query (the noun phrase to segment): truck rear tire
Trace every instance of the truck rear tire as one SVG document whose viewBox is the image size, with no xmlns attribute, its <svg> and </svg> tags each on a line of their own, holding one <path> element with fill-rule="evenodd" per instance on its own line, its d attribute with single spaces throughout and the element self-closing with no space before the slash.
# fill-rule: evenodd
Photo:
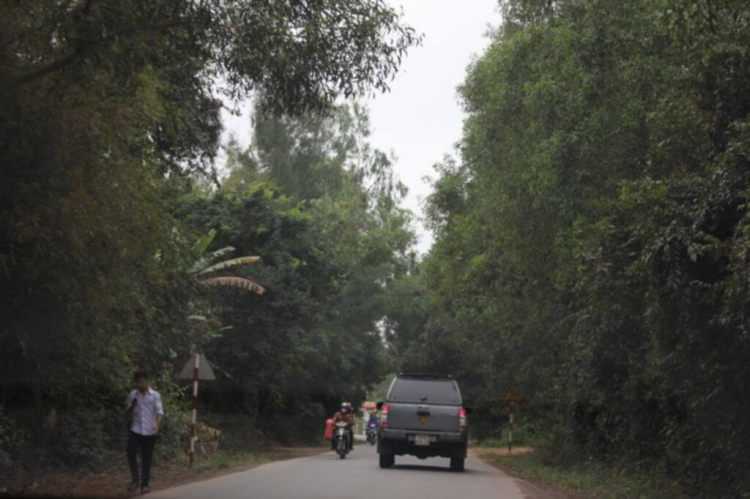
<svg viewBox="0 0 750 499">
<path fill-rule="evenodd" d="M 463 458 L 451 458 L 450 461 L 450 469 L 453 471 L 460 472 L 464 471 L 465 467 L 465 459 Z"/>
<path fill-rule="evenodd" d="M 392 467 L 395 463 L 395 454 L 379 454 L 379 464 L 381 469 L 388 469 Z"/>
</svg>

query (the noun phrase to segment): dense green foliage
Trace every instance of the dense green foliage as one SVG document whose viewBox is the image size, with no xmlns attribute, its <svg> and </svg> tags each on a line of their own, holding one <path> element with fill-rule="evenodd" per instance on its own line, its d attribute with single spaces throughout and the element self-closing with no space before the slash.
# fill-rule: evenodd
<svg viewBox="0 0 750 499">
<path fill-rule="evenodd" d="M 367 114 L 359 107 L 339 106 L 328 117 L 274 118 L 255 116 L 254 140 L 248 151 L 231 144 L 227 151 L 229 174 L 222 190 L 187 201 L 182 209 L 187 222 L 199 230 L 220 227 L 215 247 L 232 246 L 243 254 L 258 254 L 262 264 L 232 271 L 260 283 L 268 290 L 260 297 L 225 290 L 219 315 L 228 329 L 209 344 L 207 352 L 224 376 L 203 396 L 210 409 L 220 412 L 245 414 L 282 441 L 319 439 L 321 422 L 344 400 L 362 401 L 370 387 L 381 380 L 389 366 L 377 325 L 387 312 L 386 286 L 407 266 L 412 239 L 408 214 L 397 207 L 403 188 L 394 179 L 391 165 L 385 156 L 367 145 Z"/>
<path fill-rule="evenodd" d="M 372 88 L 384 90 L 406 50 L 420 40 L 382 0 L 251 1 L 245 0 L 10 0 L 0 3 L 0 469 L 41 461 L 91 465 L 119 449 L 124 431 L 120 407 L 135 367 L 151 369 L 169 414 L 159 452 L 173 454 L 184 432 L 186 398 L 173 376 L 193 349 L 206 352 L 219 377 L 204 387 L 205 403 L 217 421 L 231 419 L 242 432 L 262 430 L 283 442 L 316 438 L 321 420 L 342 398 L 357 402 L 395 369 L 453 372 L 476 409 L 473 427 L 478 436 L 496 437 L 506 417 L 496 401 L 510 387 L 530 398 L 523 413 L 550 461 L 627 460 L 690 484 L 695 496 L 748 497 L 750 458 L 750 4 L 743 0 L 507 0 L 489 49 L 471 65 L 460 93 L 467 115 L 458 158 L 444 159 L 425 210 L 437 243 L 421 263 L 414 260 L 409 214 L 398 207 L 405 188 L 395 179 L 391 156 L 370 147 L 367 111 L 356 105 L 333 105 Z M 221 134 L 220 109 L 252 94 L 256 101 L 251 145 L 245 150 L 232 141 L 226 149 L 226 171 L 217 171 Z M 207 255 L 228 257 L 258 255 L 259 263 L 222 269 L 212 275 L 249 279 L 267 290 L 261 295 L 237 288 L 202 286 L 195 270 Z M 216 236 L 207 249 L 194 243 L 215 229 Z"/>
<path fill-rule="evenodd" d="M 389 331 L 410 368 L 449 370 L 458 375 L 477 407 L 480 432 L 499 427 L 503 417 L 495 401 L 510 387 L 527 395 L 531 402 L 525 412 L 542 419 L 556 458 L 580 456 L 643 461 L 695 485 L 707 496 L 737 497 L 750 492 L 750 347 L 748 278 L 750 158 L 750 4 L 744 1 L 686 2 L 667 0 L 512 0 L 504 3 L 503 25 L 493 34 L 491 46 L 470 68 L 460 94 L 467 113 L 459 160 L 442 163 L 427 210 L 438 240 L 419 271 L 402 284 L 403 291 L 419 301 Z"/>
<path fill-rule="evenodd" d="M 205 190 L 204 176 L 214 179 L 221 127 L 218 110 L 253 92 L 263 110 L 296 114 L 329 108 L 338 96 L 357 96 L 372 88 L 384 90 L 406 49 L 419 41 L 397 13 L 380 0 L 325 0 L 302 4 L 294 1 L 198 0 L 62 0 L 16 1 L 0 2 L 0 305 L 0 463 L 24 462 L 26 450 L 41 449 L 44 456 L 82 465 L 100 460 L 107 449 L 119 452 L 124 428 L 120 406 L 137 367 L 154 372 L 154 383 L 166 399 L 168 414 L 162 449 L 172 451 L 185 428 L 180 418 L 186 399 L 171 380 L 192 348 L 199 348 L 236 317 L 238 341 L 261 340 L 240 335 L 256 320 L 219 313 L 223 296 L 236 305 L 250 299 L 260 320 L 270 321 L 263 334 L 274 348 L 301 335 L 301 320 L 316 316 L 331 285 L 326 279 L 343 271 L 315 247 L 302 248 L 310 240 L 321 240 L 325 224 L 262 189 L 202 200 L 194 198 Z M 269 266 L 259 271 L 270 291 L 266 302 L 230 291 L 202 287 L 190 270 L 201 256 L 193 252 L 194 241 L 215 227 L 223 240 L 267 257 Z M 241 383 L 264 383 L 265 368 L 275 370 L 274 354 L 258 343 L 250 353 L 264 355 L 264 363 L 237 378 Z M 287 371 L 269 381 L 270 391 L 289 388 L 296 363 L 281 356 Z M 292 267 L 309 259 L 322 274 L 310 276 L 301 263 L 299 281 Z M 272 242 L 258 239 L 265 223 L 274 224 Z M 366 375 L 336 388 L 340 392 L 369 382 Z M 182 211 L 188 197 L 196 212 L 193 216 Z M 216 353 L 226 345 L 214 339 Z M 227 357 L 226 373 L 236 368 Z M 209 214 L 213 205 L 224 214 Z M 277 324 L 283 331 L 271 338 Z"/>
</svg>

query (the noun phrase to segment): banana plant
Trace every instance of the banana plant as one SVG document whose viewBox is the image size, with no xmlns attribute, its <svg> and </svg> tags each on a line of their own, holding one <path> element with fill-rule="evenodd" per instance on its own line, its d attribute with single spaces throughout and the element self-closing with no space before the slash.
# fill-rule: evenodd
<svg viewBox="0 0 750 499">
<path fill-rule="evenodd" d="M 209 233 L 199 239 L 192 248 L 198 259 L 189 271 L 190 274 L 196 276 L 201 284 L 208 286 L 225 287 L 234 287 L 261 295 L 265 292 L 265 288 L 251 280 L 242 277 L 232 276 L 210 276 L 216 272 L 229 268 L 258 262 L 260 258 L 256 256 L 246 256 L 220 261 L 220 259 L 234 252 L 235 248 L 228 246 L 212 252 L 206 253 L 207 249 L 217 234 L 216 229 L 211 229 Z"/>
</svg>

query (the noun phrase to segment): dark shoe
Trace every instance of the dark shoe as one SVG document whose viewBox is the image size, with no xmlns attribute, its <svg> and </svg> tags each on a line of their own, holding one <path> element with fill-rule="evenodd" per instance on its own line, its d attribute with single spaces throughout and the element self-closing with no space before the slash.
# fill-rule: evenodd
<svg viewBox="0 0 750 499">
<path fill-rule="evenodd" d="M 136 482 L 134 482 L 129 485 L 128 490 L 130 492 L 134 492 L 138 490 L 139 484 Z"/>
<path fill-rule="evenodd" d="M 141 489 L 141 493 L 142 495 L 146 494 L 150 492 L 150 487 L 146 486 L 148 487 L 142 487 Z"/>
</svg>

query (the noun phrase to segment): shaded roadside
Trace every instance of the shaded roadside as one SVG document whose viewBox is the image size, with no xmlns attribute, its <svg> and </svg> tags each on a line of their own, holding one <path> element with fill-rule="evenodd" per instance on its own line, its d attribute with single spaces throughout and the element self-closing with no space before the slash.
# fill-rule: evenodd
<svg viewBox="0 0 750 499">
<path fill-rule="evenodd" d="M 152 473 L 152 491 L 160 490 L 237 472 L 245 471 L 270 462 L 309 456 L 325 452 L 328 447 L 283 447 L 279 446 L 250 453 L 231 453 L 224 451 L 218 452 L 210 459 L 197 461 L 193 469 L 189 469 L 184 458 L 164 463 L 156 462 Z M 122 462 L 109 464 L 104 471 L 97 473 L 79 473 L 56 471 L 37 477 L 32 481 L 25 481 L 20 484 L 0 484 L 0 497 L 131 497 L 135 495 L 126 491 L 130 476 L 123 456 Z"/>
<path fill-rule="evenodd" d="M 511 466 L 504 466 L 502 461 L 497 459 L 498 456 L 505 456 L 509 457 L 529 454 L 533 452 L 533 449 L 529 447 L 522 447 L 514 448 L 512 452 L 508 452 L 507 448 L 494 448 L 473 448 L 469 450 L 469 455 L 497 468 L 516 479 L 516 483 L 521 491 L 527 499 L 587 499 L 592 497 L 581 492 L 561 487 L 547 481 L 536 478 L 528 474 L 519 473 L 518 470 Z"/>
<path fill-rule="evenodd" d="M 654 471 L 639 469 L 635 465 L 627 466 L 594 462 L 577 463 L 566 466 L 549 464 L 539 453 L 528 447 L 516 448 L 510 453 L 504 448 L 484 448 L 478 447 L 470 450 L 471 455 L 518 479 L 518 485 L 529 499 L 623 499 L 637 497 L 641 499 L 657 498 L 662 499 L 684 499 L 688 497 L 674 481 L 668 479 Z"/>
</svg>

